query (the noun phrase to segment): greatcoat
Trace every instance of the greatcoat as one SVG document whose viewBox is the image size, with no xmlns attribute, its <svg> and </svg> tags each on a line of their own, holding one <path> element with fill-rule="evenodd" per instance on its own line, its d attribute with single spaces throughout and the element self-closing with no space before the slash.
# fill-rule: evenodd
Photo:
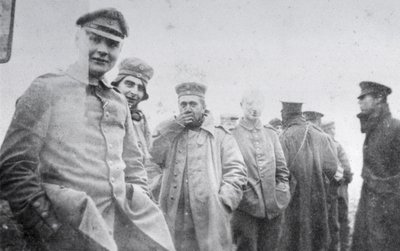
<svg viewBox="0 0 400 251">
<path fill-rule="evenodd" d="M 122 240 L 120 234 L 130 234 L 133 227 L 143 239 L 149 239 L 159 250 L 174 250 L 167 226 L 161 212 L 148 196 L 147 177 L 143 166 L 141 154 L 134 136 L 129 109 L 125 98 L 103 80 L 89 82 L 86 69 L 73 64 L 67 71 L 44 75 L 37 78 L 17 102 L 15 113 L 0 152 L 0 185 L 1 197 L 7 199 L 18 221 L 46 242 L 67 225 L 98 245 L 98 249 L 117 250 L 117 245 L 123 241 L 125 247 L 129 248 L 130 238 Z M 53 245 L 52 249 L 60 249 Z"/>
<path fill-rule="evenodd" d="M 387 104 L 382 104 L 372 115 L 359 114 L 362 132 L 366 134 L 363 149 L 363 162 L 362 177 L 364 181 L 355 221 L 352 250 L 399 250 L 400 244 L 400 215 L 399 211 L 400 205 L 400 121 L 392 117 Z"/>
<path fill-rule="evenodd" d="M 232 211 L 236 209 L 242 197 L 242 190 L 247 181 L 247 174 L 239 148 L 230 132 L 220 127 L 215 127 L 211 114 L 207 113 L 199 131 L 196 141 L 188 141 L 189 130 L 172 119 L 166 121 L 160 124 L 156 130 L 150 151 L 155 162 L 163 168 L 163 174 L 159 202 L 164 213 L 172 235 L 175 236 L 175 226 L 178 217 L 177 213 L 184 175 L 185 165 L 187 165 L 187 171 L 190 205 L 197 240 L 200 250 L 231 250 L 232 246 L 231 227 L 230 220 Z"/>
<path fill-rule="evenodd" d="M 280 136 L 281 143 L 290 173 L 290 187 L 292 199 L 285 212 L 280 246 L 278 250 L 327 250 L 330 243 L 330 236 L 328 220 L 327 191 L 327 184 L 333 179 L 338 167 L 338 162 L 330 141 L 322 131 L 317 127 L 311 124 L 307 124 L 302 116 L 295 116 L 286 122 L 285 129 Z"/>
</svg>

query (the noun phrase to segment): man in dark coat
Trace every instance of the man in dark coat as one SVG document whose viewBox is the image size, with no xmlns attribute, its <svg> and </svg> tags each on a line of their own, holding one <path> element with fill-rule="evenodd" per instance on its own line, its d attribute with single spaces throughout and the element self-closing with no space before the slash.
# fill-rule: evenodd
<svg viewBox="0 0 400 251">
<path fill-rule="evenodd" d="M 366 134 L 363 149 L 363 162 L 362 177 L 364 181 L 355 221 L 355 226 L 353 238 L 352 250 L 399 250 L 400 246 L 400 215 L 399 211 L 400 205 L 400 121 L 396 119 L 392 118 L 387 101 L 387 96 L 392 92 L 389 87 L 373 82 L 361 82 L 360 85 L 362 92 L 358 98 L 361 111 L 357 116 L 360 120 L 361 124 L 361 132 Z"/>
<path fill-rule="evenodd" d="M 335 175 L 335 179 L 330 182 L 328 188 L 328 208 L 329 212 L 328 216 L 329 220 L 329 225 L 331 240 L 329 249 L 330 251 L 339 250 L 340 245 L 339 228 L 340 230 L 338 211 L 338 192 L 340 184 L 339 182 L 343 176 L 343 169 L 339 164 L 338 169 Z M 307 122 L 311 123 L 316 126 L 319 130 L 323 130 L 321 127 L 322 123 L 321 119 L 325 115 L 316 111 L 304 111 L 303 114 Z M 325 134 L 330 143 L 330 146 L 334 151 L 337 157 L 337 148 L 331 137 L 327 134 Z"/>
<path fill-rule="evenodd" d="M 327 250 L 329 246 L 330 240 L 328 217 L 327 194 L 327 183 L 334 178 L 338 165 L 335 154 L 326 136 L 314 125 L 306 123 L 301 111 L 302 103 L 289 103 L 283 102 L 282 119 L 284 130 L 280 137 L 282 146 L 290 173 L 290 188 L 292 195 L 292 200 L 286 210 L 284 219 L 283 230 L 279 250 Z"/>
<path fill-rule="evenodd" d="M 336 146 L 337 154 L 340 166 L 343 168 L 343 178 L 340 182 L 340 185 L 338 189 L 338 214 L 339 226 L 340 246 L 340 250 L 345 251 L 349 249 L 350 231 L 348 212 L 349 204 L 348 185 L 352 180 L 352 174 L 349 160 L 345 151 L 343 147 L 335 138 L 335 123 L 334 121 L 322 124 L 322 128 L 331 138 Z"/>
</svg>

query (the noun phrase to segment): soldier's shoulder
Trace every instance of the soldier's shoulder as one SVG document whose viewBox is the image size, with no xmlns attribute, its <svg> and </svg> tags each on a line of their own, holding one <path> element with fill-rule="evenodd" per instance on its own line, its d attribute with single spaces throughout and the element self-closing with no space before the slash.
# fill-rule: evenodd
<svg viewBox="0 0 400 251">
<path fill-rule="evenodd" d="M 232 134 L 230 130 L 225 127 L 221 125 L 216 125 L 215 128 L 216 132 L 219 133 L 217 132 L 228 134 Z"/>
<path fill-rule="evenodd" d="M 262 127 L 264 127 L 266 131 L 271 133 L 278 134 L 279 134 L 278 130 L 271 125 L 270 124 L 266 124 Z"/>
</svg>

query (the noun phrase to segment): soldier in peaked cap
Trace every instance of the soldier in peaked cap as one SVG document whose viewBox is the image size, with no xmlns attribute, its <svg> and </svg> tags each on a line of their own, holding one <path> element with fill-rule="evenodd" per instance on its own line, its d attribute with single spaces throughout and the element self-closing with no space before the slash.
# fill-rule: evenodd
<svg viewBox="0 0 400 251">
<path fill-rule="evenodd" d="M 275 128 L 279 135 L 282 131 L 282 126 L 283 128 L 282 120 L 278 118 L 275 118 L 271 120 L 270 119 L 269 124 L 274 128 Z"/>
<path fill-rule="evenodd" d="M 102 9 L 84 15 L 77 20 L 78 29 L 76 39 L 79 56 L 76 62 L 65 71 L 46 74 L 36 78 L 23 95 L 18 99 L 14 116 L 0 151 L 0 196 L 7 199 L 18 221 L 23 225 L 33 250 L 175 250 L 162 212 L 148 195 L 147 176 L 143 164 L 143 157 L 138 147 L 126 99 L 105 80 L 104 76 L 114 65 L 120 53 L 123 39 L 127 36 L 127 26 L 122 14 L 114 9 Z"/>
<path fill-rule="evenodd" d="M 340 246 L 340 250 L 348 250 L 350 243 L 350 230 L 348 214 L 349 199 L 348 198 L 348 185 L 352 180 L 352 174 L 351 170 L 350 163 L 343 147 L 335 138 L 335 122 L 331 121 L 332 122 L 323 123 L 321 127 L 323 131 L 329 135 L 333 141 L 335 145 L 340 166 L 344 169 L 343 178 L 340 182 L 338 190 L 338 214 L 339 228 Z"/>
<path fill-rule="evenodd" d="M 338 167 L 333 180 L 327 186 L 328 195 L 329 223 L 331 240 L 329 250 L 339 250 L 340 246 L 340 240 L 339 233 L 340 225 L 339 227 L 338 204 L 338 192 L 341 181 L 343 177 L 343 168 L 340 164 L 338 159 Z M 322 133 L 324 132 L 321 127 L 322 123 L 321 119 L 325 115 L 321 113 L 316 111 L 306 111 L 302 113 L 307 121 L 312 124 Z M 336 156 L 338 156 L 338 150 L 335 143 L 331 137 L 327 133 L 325 135 L 329 142 L 329 147 L 332 148 Z"/>
<path fill-rule="evenodd" d="M 322 122 L 321 119 L 325 115 L 319 112 L 313 111 L 304 111 L 303 114 L 304 118 L 305 116 L 306 121 L 309 121 L 315 124 L 315 125 L 320 127 Z"/>
<path fill-rule="evenodd" d="M 284 221 L 280 244 L 278 250 L 328 250 L 330 238 L 329 231 L 328 210 L 327 183 L 326 179 L 333 180 L 338 167 L 336 156 L 326 135 L 318 128 L 311 123 L 307 123 L 302 115 L 302 103 L 282 102 L 282 121 L 284 125 L 284 130 L 280 136 L 280 140 L 290 173 L 290 187 L 292 199 L 284 214 Z"/>
<path fill-rule="evenodd" d="M 236 115 L 228 113 L 224 113 L 226 114 L 221 114 L 220 119 L 220 124 L 226 128 L 231 131 L 236 126 L 239 119 L 240 118 Z"/>
<path fill-rule="evenodd" d="M 361 132 L 366 134 L 363 149 L 363 167 L 362 171 L 363 185 L 356 215 L 352 246 L 352 250 L 397 250 L 400 245 L 400 217 L 398 210 L 400 202 L 400 121 L 392 117 L 387 100 L 387 96 L 391 93 L 391 89 L 384 85 L 374 82 L 368 81 L 360 82 L 361 93 L 358 99 L 361 112 L 356 116 L 360 119 L 361 127 Z"/>
<path fill-rule="evenodd" d="M 137 136 L 139 149 L 142 151 L 146 170 L 149 177 L 149 186 L 155 200 L 158 198 L 161 181 L 156 177 L 160 177 L 160 173 L 159 168 L 155 166 L 156 164 L 152 162 L 150 153 L 149 152 L 151 134 L 145 114 L 139 109 L 138 105 L 143 101 L 148 99 L 149 97 L 147 90 L 147 86 L 154 73 L 153 68 L 142 59 L 131 57 L 132 58 L 127 58 L 121 61 L 119 65 L 119 72 L 112 84 L 114 86 L 125 96 L 128 102 L 134 128 L 135 134 Z"/>
<path fill-rule="evenodd" d="M 206 86 L 198 83 L 189 82 L 177 85 L 175 89 L 178 95 L 178 103 L 180 114 L 176 117 L 163 122 L 156 128 L 150 152 L 155 162 L 160 165 L 163 171 L 162 183 L 159 201 L 161 207 L 165 214 L 176 245 L 177 250 L 199 250 L 204 251 L 219 250 L 224 251 L 232 250 L 232 243 L 230 219 L 232 213 L 237 207 L 242 197 L 242 188 L 246 184 L 247 178 L 242 156 L 235 140 L 226 128 L 219 126 L 215 126 L 210 112 L 206 109 L 205 96 Z"/>
</svg>

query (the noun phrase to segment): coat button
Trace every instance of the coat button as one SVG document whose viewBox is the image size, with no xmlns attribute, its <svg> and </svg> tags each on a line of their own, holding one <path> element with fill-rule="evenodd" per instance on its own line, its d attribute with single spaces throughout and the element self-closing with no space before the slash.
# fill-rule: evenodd
<svg viewBox="0 0 400 251">
<path fill-rule="evenodd" d="M 42 218 L 47 218 L 49 215 L 49 213 L 47 212 L 42 212 L 41 215 Z"/>
<path fill-rule="evenodd" d="M 178 175 L 175 171 L 174 176 L 176 177 Z"/>
<path fill-rule="evenodd" d="M 57 230 L 59 226 L 58 224 L 52 224 L 51 227 L 52 229 Z"/>
<path fill-rule="evenodd" d="M 176 189 L 177 187 L 176 183 L 173 187 L 174 188 Z"/>
<path fill-rule="evenodd" d="M 40 207 L 41 203 L 39 201 L 35 201 L 33 204 L 33 206 L 37 208 Z"/>
<path fill-rule="evenodd" d="M 172 196 L 169 198 L 172 200 L 174 200 L 174 197 Z"/>
<path fill-rule="evenodd" d="M 111 180 L 111 183 L 114 183 L 115 181 L 115 180 L 112 176 L 110 180 Z"/>
</svg>

